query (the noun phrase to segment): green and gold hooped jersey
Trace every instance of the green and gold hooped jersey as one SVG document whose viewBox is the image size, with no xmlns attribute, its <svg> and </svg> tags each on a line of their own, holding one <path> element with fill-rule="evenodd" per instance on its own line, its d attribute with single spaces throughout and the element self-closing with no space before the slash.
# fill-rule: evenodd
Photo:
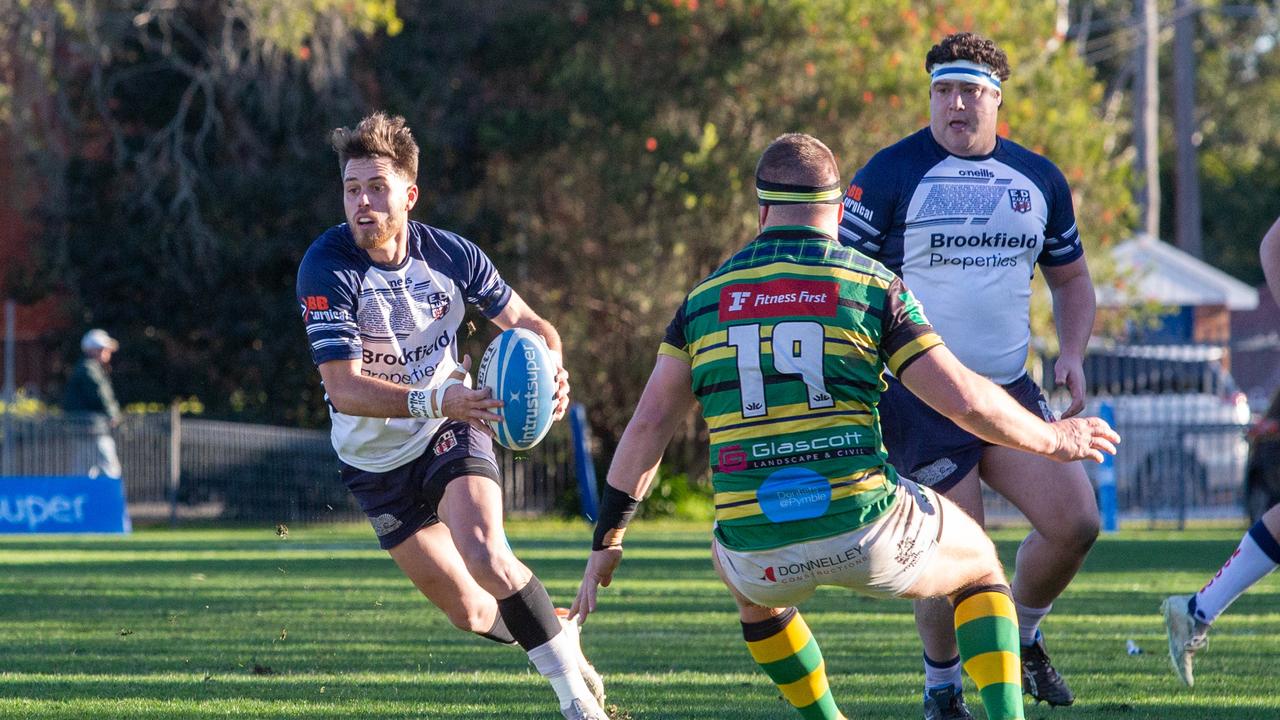
<svg viewBox="0 0 1280 720">
<path fill-rule="evenodd" d="M 691 363 L 692 387 L 709 428 L 711 469 L 715 494 L 717 539 L 729 549 L 760 550 L 840 534 L 870 522 L 892 506 L 897 478 L 882 444 L 877 411 L 885 367 L 895 374 L 941 341 L 928 323 L 917 301 L 892 271 L 812 227 L 774 227 L 761 234 L 689 293 L 669 326 L 659 352 Z"/>
</svg>

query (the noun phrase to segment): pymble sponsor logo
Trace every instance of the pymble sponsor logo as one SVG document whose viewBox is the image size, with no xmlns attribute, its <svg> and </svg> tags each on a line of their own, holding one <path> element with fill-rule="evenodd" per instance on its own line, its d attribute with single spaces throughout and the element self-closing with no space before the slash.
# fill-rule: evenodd
<svg viewBox="0 0 1280 720">
<path fill-rule="evenodd" d="M 734 284 L 723 287 L 720 292 L 719 307 L 719 320 L 723 322 L 738 320 L 796 316 L 823 317 L 835 317 L 838 310 L 838 287 L 835 281 L 789 279 L 780 279 L 757 284 Z"/>
<path fill-rule="evenodd" d="M 1010 201 L 1012 209 L 1016 212 L 1023 213 L 1029 212 L 1032 208 L 1031 194 L 1028 190 L 1018 189 L 1009 189 Z"/>
<path fill-rule="evenodd" d="M 718 454 L 717 466 L 721 472 L 737 472 L 746 469 L 748 465 L 748 457 L 739 444 L 724 446 L 719 449 Z"/>
<path fill-rule="evenodd" d="M 443 455 L 456 447 L 458 443 L 454 431 L 450 430 L 441 435 L 433 447 L 433 451 L 436 456 Z"/>
</svg>

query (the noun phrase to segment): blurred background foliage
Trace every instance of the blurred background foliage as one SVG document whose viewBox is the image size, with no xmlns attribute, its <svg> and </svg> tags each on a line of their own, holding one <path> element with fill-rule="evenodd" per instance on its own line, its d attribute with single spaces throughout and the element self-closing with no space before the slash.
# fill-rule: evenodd
<svg viewBox="0 0 1280 720">
<path fill-rule="evenodd" d="M 1067 32 L 1078 7 L 1064 2 L 864 2 L 824 0 L 453 0 L 398 4 L 391 0 L 224 0 L 220 2 L 11 0 L 0 8 L 0 123 L 25 160 L 20 191 L 38 215 L 42 236 L 31 267 L 7 267 L 9 286 L 22 297 L 64 296 L 75 318 L 111 329 L 123 339 L 115 376 L 117 395 L 141 403 L 196 396 L 209 415 L 306 426 L 326 423 L 318 375 L 311 363 L 293 294 L 296 266 L 311 240 L 342 217 L 337 168 L 325 134 L 377 108 L 407 116 L 423 149 L 417 219 L 458 231 L 488 251 L 504 275 L 564 336 L 574 391 L 608 450 L 617 441 L 647 377 L 661 333 L 686 290 L 755 234 L 757 209 L 751 188 L 755 158 L 773 137 L 790 130 L 815 134 L 836 151 L 846 180 L 877 150 L 927 124 L 926 51 L 947 32 L 972 30 L 995 38 L 1009 53 L 1014 75 L 1006 85 L 1000 132 L 1057 162 L 1072 185 L 1080 226 L 1099 282 L 1112 282 L 1101 249 L 1126 237 L 1132 225 L 1127 119 L 1117 63 L 1095 58 Z M 1265 20 L 1220 20 L 1203 39 L 1205 116 L 1204 179 L 1206 212 L 1206 246 L 1229 266 L 1244 266 L 1263 228 L 1242 187 L 1278 187 L 1276 124 L 1267 116 L 1279 89 L 1273 53 L 1254 63 L 1251 81 L 1235 48 Z M 463 347 L 476 356 L 494 332 L 482 324 Z M 1035 327 L 1051 348 L 1052 327 L 1041 301 Z M 1099 2 L 1096 17 L 1129 12 L 1127 4 Z"/>
</svg>

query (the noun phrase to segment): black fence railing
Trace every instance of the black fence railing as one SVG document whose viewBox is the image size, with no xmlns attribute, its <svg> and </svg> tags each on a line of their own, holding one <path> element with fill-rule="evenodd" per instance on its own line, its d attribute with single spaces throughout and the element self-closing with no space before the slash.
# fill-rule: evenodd
<svg viewBox="0 0 1280 720">
<path fill-rule="evenodd" d="M 360 520 L 364 517 L 338 478 L 338 463 L 331 446 L 328 432 L 181 417 L 174 413 L 130 414 L 114 432 L 131 516 L 137 521 L 209 519 L 280 523 Z M 539 446 L 519 455 L 497 447 L 507 513 L 543 514 L 573 507 L 575 479 L 569 433 L 565 423 L 559 423 Z M 51 476 L 75 474 L 90 426 L 63 416 L 9 416 L 0 416 L 0 476 Z"/>
</svg>

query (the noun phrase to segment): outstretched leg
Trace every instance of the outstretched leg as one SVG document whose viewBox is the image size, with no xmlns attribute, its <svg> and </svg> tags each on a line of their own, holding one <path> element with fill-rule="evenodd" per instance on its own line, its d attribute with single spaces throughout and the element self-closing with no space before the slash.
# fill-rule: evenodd
<svg viewBox="0 0 1280 720">
<path fill-rule="evenodd" d="M 556 693 L 564 716 L 592 720 L 606 717 L 590 690 L 579 667 L 583 659 L 576 635 L 566 632 L 542 583 L 511 551 L 503 530 L 501 493 L 496 483 L 489 478 L 467 475 L 452 480 L 444 490 L 438 509 L 442 521 L 448 528 L 468 571 L 477 584 L 497 599 L 497 609 L 514 639 L 528 654 L 535 667 L 551 684 Z"/>
<path fill-rule="evenodd" d="M 835 703 L 830 688 L 820 647 L 796 607 L 774 608 L 757 605 L 735 589 L 722 569 L 718 550 L 713 543 L 712 554 L 716 569 L 738 606 L 744 639 L 753 658 L 802 718 L 809 720 L 845 720 Z"/>
<path fill-rule="evenodd" d="M 1175 671 L 1183 682 L 1190 687 L 1194 682 L 1192 666 L 1194 654 L 1206 645 L 1209 626 L 1244 592 L 1280 565 L 1280 504 L 1269 509 L 1246 533 L 1237 548 L 1218 572 L 1194 596 L 1177 595 L 1167 598 L 1162 606 L 1169 642 L 1170 657 Z"/>
</svg>

